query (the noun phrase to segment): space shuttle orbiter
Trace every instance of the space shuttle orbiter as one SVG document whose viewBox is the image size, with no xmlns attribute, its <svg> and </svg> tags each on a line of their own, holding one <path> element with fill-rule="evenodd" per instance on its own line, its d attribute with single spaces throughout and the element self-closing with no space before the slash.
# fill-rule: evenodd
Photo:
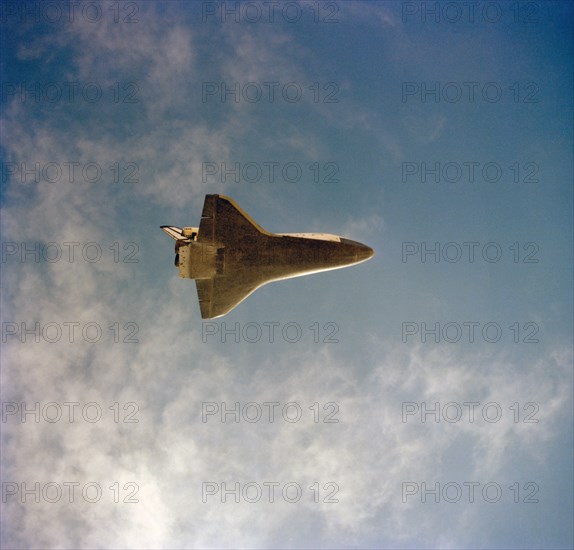
<svg viewBox="0 0 574 550">
<path fill-rule="evenodd" d="M 331 234 L 307 233 L 273 234 L 263 229 L 230 198 L 220 195 L 206 195 L 199 227 L 188 227 L 160 226 L 175 241 L 176 263 L 180 277 L 195 279 L 202 318 L 207 319 L 225 315 L 258 288 L 270 282 L 344 267 L 365 261 L 373 256 L 373 250 L 366 245 Z"/>
</svg>

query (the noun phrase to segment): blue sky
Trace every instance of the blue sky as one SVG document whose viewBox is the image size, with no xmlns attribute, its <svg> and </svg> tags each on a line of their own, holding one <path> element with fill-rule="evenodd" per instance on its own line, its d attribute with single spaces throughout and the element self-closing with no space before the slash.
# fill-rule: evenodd
<svg viewBox="0 0 574 550">
<path fill-rule="evenodd" d="M 569 548 L 573 545 L 572 472 L 572 5 L 567 2 L 478 2 L 473 18 L 461 4 L 425 2 L 279 2 L 272 22 L 263 2 L 226 3 L 239 10 L 237 23 L 220 2 L 80 2 L 71 17 L 64 2 L 3 2 L 1 15 L 2 319 L 2 545 L 11 548 Z M 202 324 L 193 281 L 180 280 L 173 265 L 173 245 L 159 225 L 196 226 L 207 192 L 229 195 L 269 232 L 330 232 L 371 245 L 376 257 L 357 267 L 265 285 L 224 318 Z M 303 412 L 300 421 L 204 418 L 205 403 L 236 404 L 297 403 Z M 276 501 L 221 500 L 222 485 L 279 483 Z M 67 402 L 95 403 L 103 410 L 100 421 L 45 419 Z M 102 499 L 53 500 L 46 483 L 102 486 Z M 479 482 L 476 501 L 421 498 L 422 484 L 464 488 Z M 424 404 L 465 408 L 458 422 L 404 414 L 406 403 L 420 411 Z M 206 165 L 262 169 L 256 181 L 204 177 Z M 51 243 L 65 255 L 51 263 L 20 252 Z M 113 421 L 113 405 L 137 408 L 135 423 Z M 79 323 L 75 340 L 49 341 L 66 323 Z M 117 482 L 122 498 L 136 485 L 138 503 L 114 502 L 112 488 Z M 302 499 L 289 503 L 280 490 L 289 483 L 302 487 Z M 489 423 L 481 415 L 487 402 L 500 406 L 501 419 Z M 487 483 L 502 490 L 499 502 L 489 502 L 480 491 Z M 22 496 L 22 484 L 40 484 L 39 502 Z M 98 342 L 81 332 L 90 323 L 103 329 Z M 84 259 L 85 244 L 103 253 L 98 262 Z M 467 402 L 478 403 L 474 423 L 467 419 Z M 40 328 L 40 337 L 21 334 L 22 325 Z M 421 338 L 422 325 L 447 332 Z M 70 263 L 64 243 L 80 242 Z M 212 92 L 238 85 L 239 97 Z M 266 176 L 270 162 L 279 168 L 274 182 Z M 319 483 L 321 503 L 313 501 L 313 484 Z M 338 502 L 322 501 L 334 486 Z M 438 243 L 439 256 L 420 255 Z M 202 488 L 218 488 L 203 503 Z M 270 326 L 278 327 L 273 343 L 266 337 Z M 124 342 L 136 327 L 138 342 Z M 21 409 L 40 409 L 21 420 Z M 332 410 L 338 423 L 323 422 Z M 405 486 L 418 489 L 405 499 Z"/>
</svg>

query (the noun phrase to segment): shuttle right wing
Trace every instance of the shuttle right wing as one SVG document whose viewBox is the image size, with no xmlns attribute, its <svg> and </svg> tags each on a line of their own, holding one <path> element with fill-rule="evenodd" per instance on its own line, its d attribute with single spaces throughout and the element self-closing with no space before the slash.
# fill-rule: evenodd
<svg viewBox="0 0 574 550">
<path fill-rule="evenodd" d="M 208 319 L 222 316 L 230 311 L 251 294 L 260 286 L 265 283 L 255 280 L 243 281 L 224 276 L 216 276 L 209 279 L 195 279 L 202 319 Z"/>
</svg>

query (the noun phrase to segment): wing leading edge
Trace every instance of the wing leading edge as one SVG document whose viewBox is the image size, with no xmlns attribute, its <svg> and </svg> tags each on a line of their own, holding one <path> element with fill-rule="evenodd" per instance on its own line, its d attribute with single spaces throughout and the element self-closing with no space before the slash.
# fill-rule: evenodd
<svg viewBox="0 0 574 550">
<path fill-rule="evenodd" d="M 242 241 L 271 234 L 260 226 L 229 197 L 218 195 L 206 195 L 199 228 L 198 243 L 216 245 L 226 256 L 226 249 L 231 253 L 241 249 Z M 202 318 L 206 319 L 218 317 L 226 314 L 266 282 L 248 265 L 240 265 L 231 261 L 229 255 L 226 262 L 224 258 L 222 267 L 216 275 L 209 279 L 195 279 Z"/>
</svg>

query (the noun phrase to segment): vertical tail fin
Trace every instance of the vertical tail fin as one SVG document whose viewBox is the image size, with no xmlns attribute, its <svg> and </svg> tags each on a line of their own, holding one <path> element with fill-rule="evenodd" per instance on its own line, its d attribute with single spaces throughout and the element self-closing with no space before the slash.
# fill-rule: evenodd
<svg viewBox="0 0 574 550">
<path fill-rule="evenodd" d="M 224 245 L 238 241 L 247 236 L 253 237 L 271 234 L 260 226 L 230 198 L 222 195 L 206 195 L 199 230 L 198 241 L 208 243 L 218 243 Z"/>
</svg>

